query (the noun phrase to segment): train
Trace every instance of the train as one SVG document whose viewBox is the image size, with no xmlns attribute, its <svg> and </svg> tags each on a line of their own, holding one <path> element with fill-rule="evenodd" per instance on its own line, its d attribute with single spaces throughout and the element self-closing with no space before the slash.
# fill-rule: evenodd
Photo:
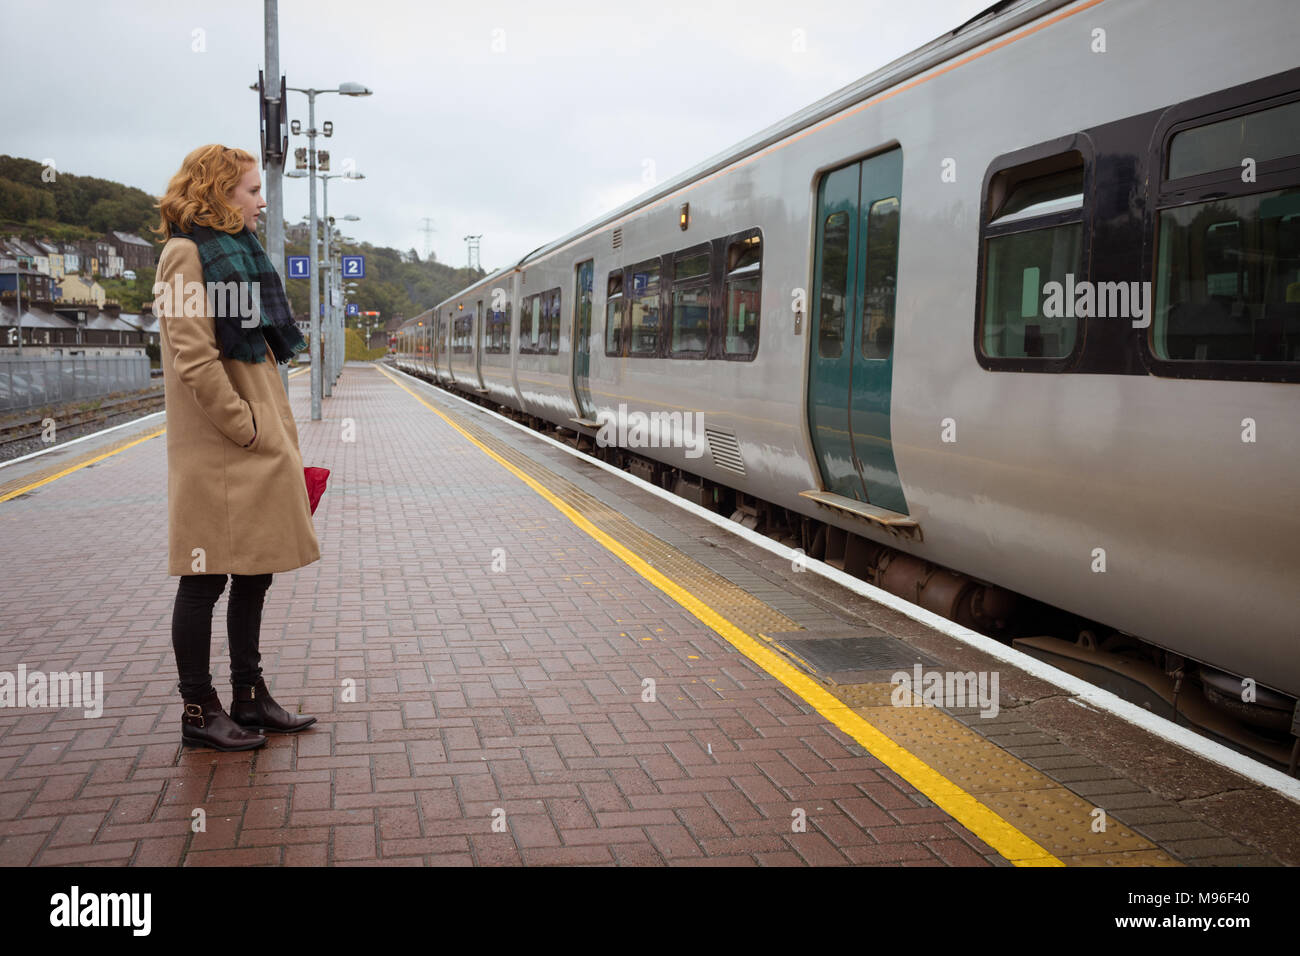
<svg viewBox="0 0 1300 956">
<path fill-rule="evenodd" d="M 1190 678 L 1217 711 L 1236 714 L 1289 747 L 1300 716 L 1300 93 L 1300 19 L 1291 0 L 1257 0 L 1232 11 L 1216 0 L 1021 0 L 998 3 L 967 23 L 432 306 L 398 330 L 395 365 L 486 405 L 550 429 L 750 525 L 777 526 L 776 537 L 994 632 L 1021 602 L 1071 615 L 1088 626 L 1038 649 L 1059 662 L 1131 648 L 1175 697 Z"/>
</svg>

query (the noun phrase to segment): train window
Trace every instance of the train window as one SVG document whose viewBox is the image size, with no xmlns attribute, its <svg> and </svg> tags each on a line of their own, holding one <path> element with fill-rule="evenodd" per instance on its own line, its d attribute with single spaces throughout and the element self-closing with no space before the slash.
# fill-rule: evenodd
<svg viewBox="0 0 1300 956">
<path fill-rule="evenodd" d="M 669 351 L 673 358 L 706 358 L 708 354 L 711 298 L 710 294 L 711 256 L 707 247 L 676 254 L 673 261 L 671 337 Z"/>
<path fill-rule="evenodd" d="M 888 359 L 891 355 L 894 335 L 900 206 L 897 196 L 876 201 L 869 207 L 866 232 L 867 252 L 866 259 L 865 308 L 862 330 L 862 355 L 870 359 Z"/>
<path fill-rule="evenodd" d="M 629 269 L 631 284 L 629 299 L 630 309 L 629 354 L 644 356 L 658 355 L 660 350 L 660 326 L 661 307 L 660 296 L 660 264 L 658 260 L 652 260 Z"/>
<path fill-rule="evenodd" d="M 1300 100 L 1206 121 L 1196 118 L 1178 125 L 1167 139 L 1164 171 L 1155 217 L 1154 289 L 1147 338 L 1149 359 L 1159 374 L 1213 378 L 1295 381 L 1300 371 L 1300 134 Z"/>
<path fill-rule="evenodd" d="M 758 347 L 761 294 L 761 254 L 762 244 L 760 235 L 751 235 L 732 243 L 728 246 L 724 292 L 726 319 L 724 342 L 724 355 L 728 358 L 753 359 Z"/>
<path fill-rule="evenodd" d="M 1293 102 L 1181 131 L 1172 137 L 1168 152 L 1167 175 L 1169 180 L 1229 169 L 1236 175 L 1242 168 L 1244 159 L 1249 157 L 1255 165 L 1296 154 L 1298 150 L 1296 130 L 1300 129 L 1300 102 Z"/>
<path fill-rule="evenodd" d="M 821 297 L 821 321 L 818 348 L 822 358 L 837 358 L 842 354 L 848 290 L 848 260 L 850 233 L 850 218 L 847 212 L 841 211 L 828 215 L 823 225 Z"/>
<path fill-rule="evenodd" d="M 473 315 L 460 313 L 449 310 L 449 314 L 452 324 L 454 339 L 453 351 L 462 354 L 472 352 L 472 341 Z"/>
<path fill-rule="evenodd" d="M 496 354 L 508 352 L 509 313 L 501 311 L 491 311 L 487 313 L 486 319 L 488 326 L 486 352 Z"/>
<path fill-rule="evenodd" d="M 1150 346 L 1157 358 L 1168 361 L 1200 362 L 1215 361 L 1300 363 L 1300 187 L 1181 206 L 1160 211 L 1157 228 L 1157 262 Z"/>
<path fill-rule="evenodd" d="M 622 355 L 624 315 L 623 302 L 623 274 L 621 270 L 608 274 L 605 347 L 606 354 L 612 356 Z"/>
<path fill-rule="evenodd" d="M 551 354 L 558 354 L 560 341 L 560 322 L 561 296 L 560 289 L 556 288 L 545 295 L 545 312 L 548 322 L 547 345 L 546 350 Z"/>
<path fill-rule="evenodd" d="M 1071 297 L 1075 281 L 1085 279 L 1083 253 L 1084 164 L 1082 154 L 1074 151 L 999 171 L 989 183 L 984 232 L 983 308 L 979 339 L 982 355 L 988 358 L 1019 360 L 1064 359 L 1076 352 L 1082 318 L 1063 300 Z"/>
<path fill-rule="evenodd" d="M 519 333 L 519 353 L 534 353 L 539 351 L 538 343 L 542 334 L 541 296 L 538 294 L 522 297 Z"/>
</svg>

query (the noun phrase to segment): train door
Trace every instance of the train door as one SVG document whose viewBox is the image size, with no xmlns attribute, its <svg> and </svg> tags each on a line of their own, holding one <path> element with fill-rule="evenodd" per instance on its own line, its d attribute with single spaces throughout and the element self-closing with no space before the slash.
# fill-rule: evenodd
<svg viewBox="0 0 1300 956">
<path fill-rule="evenodd" d="M 908 513 L 892 449 L 890 421 L 895 294 L 899 233 L 902 164 L 900 148 L 833 170 L 822 178 L 818 191 L 808 406 L 812 436 L 823 481 L 827 491 L 904 515 Z"/>
<path fill-rule="evenodd" d="M 592 314 L 592 294 L 594 271 L 594 260 L 586 260 L 575 267 L 574 319 L 572 340 L 573 354 L 573 382 L 577 415 L 577 419 L 590 421 L 593 408 L 589 382 Z"/>
</svg>

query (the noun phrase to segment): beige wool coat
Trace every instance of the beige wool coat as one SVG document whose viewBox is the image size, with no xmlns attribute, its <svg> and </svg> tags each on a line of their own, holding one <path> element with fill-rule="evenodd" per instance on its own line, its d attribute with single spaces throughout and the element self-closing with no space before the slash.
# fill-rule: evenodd
<svg viewBox="0 0 1300 956">
<path fill-rule="evenodd" d="M 318 561 L 320 554 L 307 496 L 296 427 L 274 356 L 268 346 L 266 360 L 258 364 L 223 358 L 219 348 L 214 319 L 205 301 L 201 315 L 186 315 L 185 298 L 160 293 L 154 303 L 160 320 L 162 365 L 164 369 L 168 474 L 169 575 L 229 573 L 247 575 L 288 571 Z M 186 282 L 204 282 L 197 244 L 190 240 L 172 236 L 163 247 L 155 278 L 173 291 L 187 289 Z"/>
</svg>

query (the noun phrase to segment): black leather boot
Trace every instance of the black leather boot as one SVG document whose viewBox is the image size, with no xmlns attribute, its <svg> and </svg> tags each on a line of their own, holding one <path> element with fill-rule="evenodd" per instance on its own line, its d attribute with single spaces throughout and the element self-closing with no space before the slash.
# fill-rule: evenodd
<svg viewBox="0 0 1300 956">
<path fill-rule="evenodd" d="M 243 729 L 228 716 L 222 707 L 217 692 L 213 690 L 198 700 L 185 702 L 182 720 L 182 744 L 208 747 L 222 751 L 239 751 L 255 749 L 266 744 L 266 736 Z"/>
<path fill-rule="evenodd" d="M 284 710 L 269 694 L 264 679 L 259 679 L 256 685 L 250 686 L 232 684 L 234 695 L 230 712 L 232 719 L 241 726 L 248 729 L 281 733 L 296 733 L 316 722 L 317 717 L 309 715 L 294 715 Z"/>
</svg>

